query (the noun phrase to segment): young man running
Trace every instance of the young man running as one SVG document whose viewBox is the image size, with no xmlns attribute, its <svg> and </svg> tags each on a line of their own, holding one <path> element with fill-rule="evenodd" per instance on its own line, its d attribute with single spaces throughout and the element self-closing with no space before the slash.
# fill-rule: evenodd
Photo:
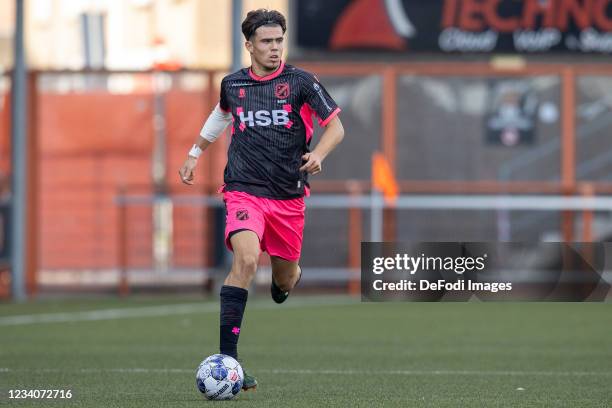
<svg viewBox="0 0 612 408">
<path fill-rule="evenodd" d="M 250 283 L 255 275 L 261 251 L 267 251 L 271 258 L 272 276 L 271 295 L 276 304 L 284 302 L 301 277 L 301 270 L 298 264 L 301 250 L 305 208 L 303 197 L 308 194 L 308 174 L 320 173 L 324 159 L 343 139 L 344 131 L 338 115 L 340 109 L 314 75 L 283 62 L 281 58 L 286 24 L 284 16 L 275 10 L 260 9 L 249 12 L 242 25 L 246 48 L 251 55 L 251 67 L 240 70 L 227 76 L 222 80 L 220 101 L 206 121 L 196 142 L 179 172 L 184 184 L 193 184 L 195 166 L 200 155 L 232 122 L 232 134 L 224 176 L 223 196 L 226 207 L 225 243 L 233 253 L 232 267 L 220 291 L 220 353 L 237 358 L 237 346 Z M 313 130 L 312 115 L 315 115 L 325 130 L 320 141 L 311 152 L 309 148 Z M 245 372 L 243 389 L 254 389 L 257 385 L 256 379 Z"/>
</svg>

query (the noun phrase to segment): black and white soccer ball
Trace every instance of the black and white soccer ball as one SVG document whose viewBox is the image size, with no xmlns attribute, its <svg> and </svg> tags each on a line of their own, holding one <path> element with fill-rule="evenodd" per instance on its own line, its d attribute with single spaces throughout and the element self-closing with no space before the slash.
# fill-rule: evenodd
<svg viewBox="0 0 612 408">
<path fill-rule="evenodd" d="M 199 391 L 209 400 L 228 400 L 234 398 L 241 390 L 244 378 L 243 370 L 239 362 L 235 359 L 227 355 L 219 354 L 215 354 L 206 358 L 198 367 L 196 373 L 196 384 Z"/>
</svg>

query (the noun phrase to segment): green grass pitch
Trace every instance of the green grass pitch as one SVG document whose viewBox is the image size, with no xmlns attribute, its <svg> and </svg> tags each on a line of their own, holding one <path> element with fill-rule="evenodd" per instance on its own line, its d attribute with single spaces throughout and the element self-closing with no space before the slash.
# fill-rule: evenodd
<svg viewBox="0 0 612 408">
<path fill-rule="evenodd" d="M 218 311 L 216 302 L 187 298 L 137 298 L 33 302 L 25 305 L 0 304 L 0 406 L 33 407 L 196 407 L 210 406 L 265 407 L 278 406 L 301 407 L 383 407 L 612 407 L 612 303 L 384 303 L 363 303 L 343 297 L 291 297 L 286 304 L 278 306 L 262 295 L 248 304 L 239 350 L 247 368 L 259 379 L 258 391 L 242 393 L 232 402 L 205 402 L 195 387 L 195 368 L 204 357 L 218 351 Z M 9 389 L 71 389 L 72 400 L 9 400 Z M 56 319 L 42 322 L 35 319 Z"/>
</svg>

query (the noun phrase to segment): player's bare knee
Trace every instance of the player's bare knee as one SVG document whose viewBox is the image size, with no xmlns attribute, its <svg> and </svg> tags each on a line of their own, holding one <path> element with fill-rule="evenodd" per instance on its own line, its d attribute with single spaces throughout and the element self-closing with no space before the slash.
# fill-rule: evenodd
<svg viewBox="0 0 612 408">
<path fill-rule="evenodd" d="M 258 264 L 258 256 L 254 254 L 241 254 L 235 256 L 234 263 L 233 271 L 237 274 L 245 277 L 249 277 L 254 275 L 256 271 Z"/>
<path fill-rule="evenodd" d="M 283 291 L 291 291 L 296 285 L 299 278 L 299 268 L 295 268 L 297 269 L 288 272 L 282 273 L 273 273 L 275 277 L 275 284 Z"/>
<path fill-rule="evenodd" d="M 281 291 L 286 292 L 291 291 L 295 285 L 295 283 L 293 283 L 290 281 L 286 281 L 281 283 L 276 282 L 277 285 Z"/>
<path fill-rule="evenodd" d="M 290 284 L 285 277 L 277 277 L 273 276 L 274 282 L 278 288 L 282 291 L 290 291 L 292 288 Z"/>
</svg>

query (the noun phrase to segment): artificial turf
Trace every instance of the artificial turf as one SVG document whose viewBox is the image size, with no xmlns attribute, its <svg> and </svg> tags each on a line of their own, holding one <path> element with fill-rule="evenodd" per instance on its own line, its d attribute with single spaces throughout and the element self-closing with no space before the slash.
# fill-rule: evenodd
<svg viewBox="0 0 612 408">
<path fill-rule="evenodd" d="M 227 404 L 245 407 L 385 406 L 464 407 L 612 407 L 612 303 L 364 303 L 344 297 L 293 297 L 280 307 L 264 296 L 249 302 L 243 325 L 239 350 L 246 367 L 260 382 L 256 392 L 240 393 L 234 402 L 211 402 L 203 400 L 195 385 L 195 369 L 203 358 L 218 351 L 218 314 L 216 302 L 189 298 L 145 298 L 46 301 L 23 304 L 0 304 L 0 405 L 42 407 L 197 407 Z M 8 399 L 10 389 L 71 389 L 72 400 Z M 18 314 L 46 318 L 62 313 L 57 322 L 7 320 Z"/>
</svg>

